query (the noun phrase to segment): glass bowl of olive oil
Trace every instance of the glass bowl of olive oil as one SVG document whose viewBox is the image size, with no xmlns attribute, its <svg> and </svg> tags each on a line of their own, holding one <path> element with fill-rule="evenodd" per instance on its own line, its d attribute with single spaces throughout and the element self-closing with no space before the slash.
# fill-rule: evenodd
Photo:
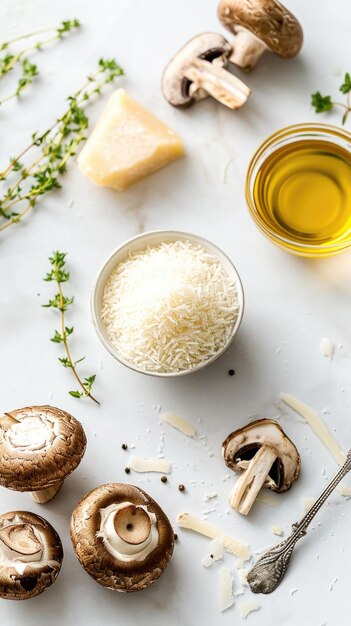
<svg viewBox="0 0 351 626">
<path fill-rule="evenodd" d="M 343 251 L 351 247 L 351 134 L 341 128 L 320 124 L 301 124 L 284 128 L 272 135 L 258 148 L 249 165 L 246 182 L 246 199 L 253 219 L 264 234 L 272 241 L 281 247 L 296 255 L 312 257 L 329 256 Z"/>
</svg>

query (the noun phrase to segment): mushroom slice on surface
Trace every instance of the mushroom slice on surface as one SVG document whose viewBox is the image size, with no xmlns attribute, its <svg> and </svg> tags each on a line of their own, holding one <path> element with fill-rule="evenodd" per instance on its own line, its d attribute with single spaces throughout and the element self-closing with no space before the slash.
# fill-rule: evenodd
<svg viewBox="0 0 351 626">
<path fill-rule="evenodd" d="M 232 47 L 224 37 L 217 33 L 205 32 L 193 38 L 173 57 L 164 70 L 162 77 L 162 87 L 163 95 L 169 103 L 176 107 L 186 107 L 196 101 L 211 96 L 226 106 L 232 109 L 240 108 L 246 101 L 251 91 L 242 81 L 225 69 L 232 51 Z"/>
<path fill-rule="evenodd" d="M 223 25 L 236 35 L 233 45 L 233 52 L 230 57 L 231 62 L 248 71 L 254 68 L 265 50 L 269 50 L 284 58 L 290 58 L 296 56 L 301 48 L 303 41 L 303 34 L 301 26 L 295 16 L 276 0 L 221 0 L 218 9 L 218 16 Z"/>
<path fill-rule="evenodd" d="M 232 508 L 244 515 L 248 514 L 261 488 L 265 487 L 277 492 L 282 492 L 288 490 L 299 475 L 300 467 L 300 456 L 295 446 L 276 421 L 269 419 L 260 419 L 252 422 L 232 433 L 227 437 L 222 446 L 222 455 L 227 466 L 235 471 L 242 472 L 229 497 L 229 502 Z"/>
<path fill-rule="evenodd" d="M 38 595 L 47 589 L 56 579 L 60 571 L 63 558 L 63 552 L 60 538 L 52 526 L 43 518 L 33 513 L 22 511 L 16 511 L 0 515 L 0 598 L 12 600 L 24 600 Z"/>
<path fill-rule="evenodd" d="M 156 502 L 142 490 L 133 485 L 118 483 L 111 483 L 102 485 L 88 493 L 78 504 L 73 512 L 71 522 L 71 538 L 74 550 L 79 561 L 88 574 L 103 586 L 116 591 L 132 592 L 139 591 L 153 584 L 161 575 L 166 568 L 172 556 L 174 545 L 174 533 L 168 518 Z"/>
<path fill-rule="evenodd" d="M 86 445 L 86 438 L 82 425 L 73 416 L 57 408 L 48 406 L 34 406 L 14 410 L 0 417 L 0 485 L 16 491 L 30 492 L 34 500 L 39 503 L 45 503 L 52 499 L 62 485 L 64 480 L 79 464 L 84 454 Z"/>
</svg>

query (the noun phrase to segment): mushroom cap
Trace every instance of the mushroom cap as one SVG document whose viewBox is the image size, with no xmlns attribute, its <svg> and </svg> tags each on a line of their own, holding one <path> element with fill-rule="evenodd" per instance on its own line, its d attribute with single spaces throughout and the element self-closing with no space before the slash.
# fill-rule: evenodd
<svg viewBox="0 0 351 626">
<path fill-rule="evenodd" d="M 194 59 L 199 58 L 212 62 L 216 58 L 220 57 L 229 58 L 232 48 L 228 41 L 221 35 L 217 33 L 205 32 L 193 38 L 184 45 L 170 61 L 165 68 L 163 72 L 161 82 L 163 95 L 169 103 L 176 107 L 185 107 L 190 105 L 196 99 L 188 93 L 192 81 L 186 77 L 186 70 Z"/>
<path fill-rule="evenodd" d="M 301 48 L 303 41 L 303 32 L 300 24 L 292 13 L 276 0 L 221 0 L 218 9 L 218 16 L 223 25 L 235 34 L 242 28 L 249 30 L 254 36 L 265 44 L 267 48 L 284 58 L 290 58 L 295 56 Z"/>
<path fill-rule="evenodd" d="M 276 492 L 282 492 L 288 490 L 299 475 L 300 467 L 300 456 L 296 447 L 276 421 L 271 419 L 258 419 L 231 433 L 222 444 L 222 455 L 227 466 L 233 470 L 239 472 L 246 468 L 250 460 L 263 445 L 274 449 L 277 455 L 277 459 L 273 464 L 264 486 Z"/>
<path fill-rule="evenodd" d="M 79 464 L 84 454 L 86 446 L 86 438 L 82 425 L 70 414 L 60 409 L 49 406 L 33 406 L 15 410 L 7 414 L 14 418 L 13 424 L 7 425 L 6 429 L 2 429 L 0 420 L 0 485 L 18 491 L 26 492 L 43 490 L 66 478 Z"/>
<path fill-rule="evenodd" d="M 174 545 L 174 533 L 168 518 L 160 507 L 147 493 L 135 486 L 121 483 L 108 483 L 100 486 L 89 492 L 78 504 L 73 512 L 71 522 L 71 538 L 74 550 L 78 559 L 83 567 L 94 580 L 105 587 L 114 590 L 128 592 L 140 591 L 152 584 L 159 578 L 166 568 L 172 556 Z M 120 505 L 126 502 L 126 508 L 120 509 L 122 519 L 118 519 L 118 511 L 114 518 L 114 528 L 128 518 L 128 510 L 134 509 L 138 512 L 144 512 L 154 514 L 158 533 L 157 545 L 141 560 L 134 559 L 127 561 L 118 558 L 108 550 L 101 534 L 101 527 L 103 511 L 114 505 Z M 141 513 L 140 522 L 136 521 L 135 537 L 139 536 L 142 542 L 145 538 L 144 532 L 147 532 L 147 523 Z"/>
<path fill-rule="evenodd" d="M 0 515 L 0 598 L 12 600 L 22 600 L 34 597 L 47 589 L 56 579 L 60 571 L 63 558 L 63 551 L 60 538 L 52 526 L 43 518 L 36 514 L 24 511 L 15 511 Z"/>
</svg>

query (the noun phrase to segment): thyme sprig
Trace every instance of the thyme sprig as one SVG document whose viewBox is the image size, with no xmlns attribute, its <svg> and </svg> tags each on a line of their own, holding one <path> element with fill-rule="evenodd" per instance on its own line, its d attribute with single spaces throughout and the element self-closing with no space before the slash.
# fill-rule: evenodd
<svg viewBox="0 0 351 626">
<path fill-rule="evenodd" d="M 0 46 L 0 51 L 8 51 L 0 59 L 0 80 L 7 74 L 15 68 L 18 63 L 22 62 L 22 75 L 18 82 L 17 89 L 11 94 L 0 101 L 0 105 L 10 99 L 19 95 L 27 87 L 33 82 L 33 80 L 39 73 L 37 68 L 34 64 L 30 64 L 28 58 L 32 52 L 40 50 L 47 45 L 53 43 L 54 41 L 62 39 L 64 35 L 80 27 L 80 23 L 78 19 L 74 18 L 73 20 L 62 20 L 58 27 L 49 28 L 25 34 L 4 42 Z M 9 46 L 23 40 L 29 39 L 44 33 L 53 33 L 50 37 L 38 41 L 23 48 L 18 53 L 12 53 L 8 50 Z"/>
<path fill-rule="evenodd" d="M 82 379 L 78 373 L 77 369 L 77 365 L 85 359 L 85 357 L 73 360 L 69 343 L 69 339 L 74 331 L 74 327 L 67 326 L 65 315 L 70 305 L 74 303 L 74 298 L 65 296 L 62 288 L 62 284 L 68 282 L 70 278 L 70 274 L 66 268 L 66 258 L 67 254 L 56 250 L 49 259 L 52 268 L 46 275 L 43 280 L 49 282 L 53 281 L 57 283 L 58 292 L 43 307 L 56 309 L 60 314 L 61 327 L 59 332 L 57 329 L 51 339 L 53 343 L 63 344 L 66 355 L 58 359 L 63 366 L 71 370 L 79 386 L 78 390 L 69 391 L 69 394 L 75 398 L 88 397 L 98 404 L 100 404 L 92 394 L 91 391 L 96 378 L 95 374 L 89 376 Z"/>
<path fill-rule="evenodd" d="M 51 127 L 42 133 L 33 132 L 31 143 L 16 156 L 10 158 L 9 164 L 0 174 L 0 181 L 6 181 L 13 174 L 17 174 L 16 180 L 9 185 L 4 194 L 0 199 L 0 232 L 21 221 L 23 217 L 35 207 L 40 196 L 60 187 L 59 177 L 66 172 L 68 160 L 74 155 L 80 143 L 85 140 L 89 121 L 82 107 L 95 95 L 100 95 L 102 88 L 119 76 L 123 75 L 123 70 L 114 59 L 99 59 L 97 71 L 93 74 L 88 76 L 81 88 L 68 98 L 68 107 L 62 116 L 57 119 Z M 22 158 L 33 152 L 34 159 L 28 164 L 24 163 Z"/>
<path fill-rule="evenodd" d="M 351 78 L 350 73 L 345 73 L 344 80 L 342 84 L 340 85 L 339 90 L 341 93 L 346 95 L 346 103 L 335 101 L 333 101 L 330 95 L 324 96 L 318 91 L 311 95 L 311 104 L 315 109 L 316 113 L 321 113 L 326 112 L 331 110 L 335 107 L 341 107 L 344 111 L 342 119 L 342 126 L 346 123 L 348 117 L 351 111 Z"/>
</svg>

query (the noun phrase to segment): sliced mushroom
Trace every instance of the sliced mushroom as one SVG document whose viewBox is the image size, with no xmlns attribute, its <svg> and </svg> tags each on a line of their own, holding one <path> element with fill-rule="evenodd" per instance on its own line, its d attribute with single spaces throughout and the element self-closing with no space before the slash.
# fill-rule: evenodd
<svg viewBox="0 0 351 626">
<path fill-rule="evenodd" d="M 64 480 L 79 464 L 84 454 L 86 445 L 86 438 L 82 425 L 71 415 L 57 408 L 48 406 L 38 406 L 18 409 L 5 414 L 0 420 L 0 485 L 16 491 L 31 492 L 32 498 L 39 503 L 45 503 L 52 499 L 62 485 Z"/>
<path fill-rule="evenodd" d="M 71 537 L 74 550 L 79 561 L 88 574 L 104 587 L 119 591 L 132 592 L 142 590 L 155 582 L 166 568 L 172 556 L 174 545 L 174 535 L 170 522 L 158 504 L 147 494 L 135 486 L 119 483 L 109 483 L 94 489 L 81 500 L 73 512 L 71 523 Z"/>
<path fill-rule="evenodd" d="M 163 95 L 169 103 L 176 107 L 184 107 L 204 98 L 211 96 L 226 106 L 232 109 L 240 108 L 246 101 L 250 93 L 250 89 L 239 79 L 225 69 L 232 49 L 227 40 L 219 34 L 208 32 L 199 35 L 190 40 L 170 61 L 163 72 L 162 81 L 162 87 Z"/>
<path fill-rule="evenodd" d="M 261 488 L 265 487 L 277 492 L 282 492 L 288 490 L 299 475 L 300 467 L 300 456 L 295 446 L 276 421 L 269 419 L 259 419 L 230 434 L 222 444 L 222 455 L 227 466 L 235 471 L 242 472 L 229 497 L 229 502 L 232 508 L 244 515 L 248 514 Z"/>
<path fill-rule="evenodd" d="M 218 16 L 223 25 L 236 35 L 233 45 L 233 52 L 230 57 L 231 62 L 248 71 L 254 68 L 265 50 L 269 50 L 284 58 L 290 58 L 296 56 L 301 48 L 303 41 L 303 34 L 301 26 L 295 16 L 276 0 L 221 0 L 218 9 Z"/>
<path fill-rule="evenodd" d="M 58 535 L 51 525 L 43 518 L 35 514 L 23 511 L 17 511 L 0 515 L 0 598 L 14 600 L 21 600 L 31 598 L 43 592 L 56 580 L 61 568 L 63 557 L 63 553 L 61 541 Z"/>
</svg>

